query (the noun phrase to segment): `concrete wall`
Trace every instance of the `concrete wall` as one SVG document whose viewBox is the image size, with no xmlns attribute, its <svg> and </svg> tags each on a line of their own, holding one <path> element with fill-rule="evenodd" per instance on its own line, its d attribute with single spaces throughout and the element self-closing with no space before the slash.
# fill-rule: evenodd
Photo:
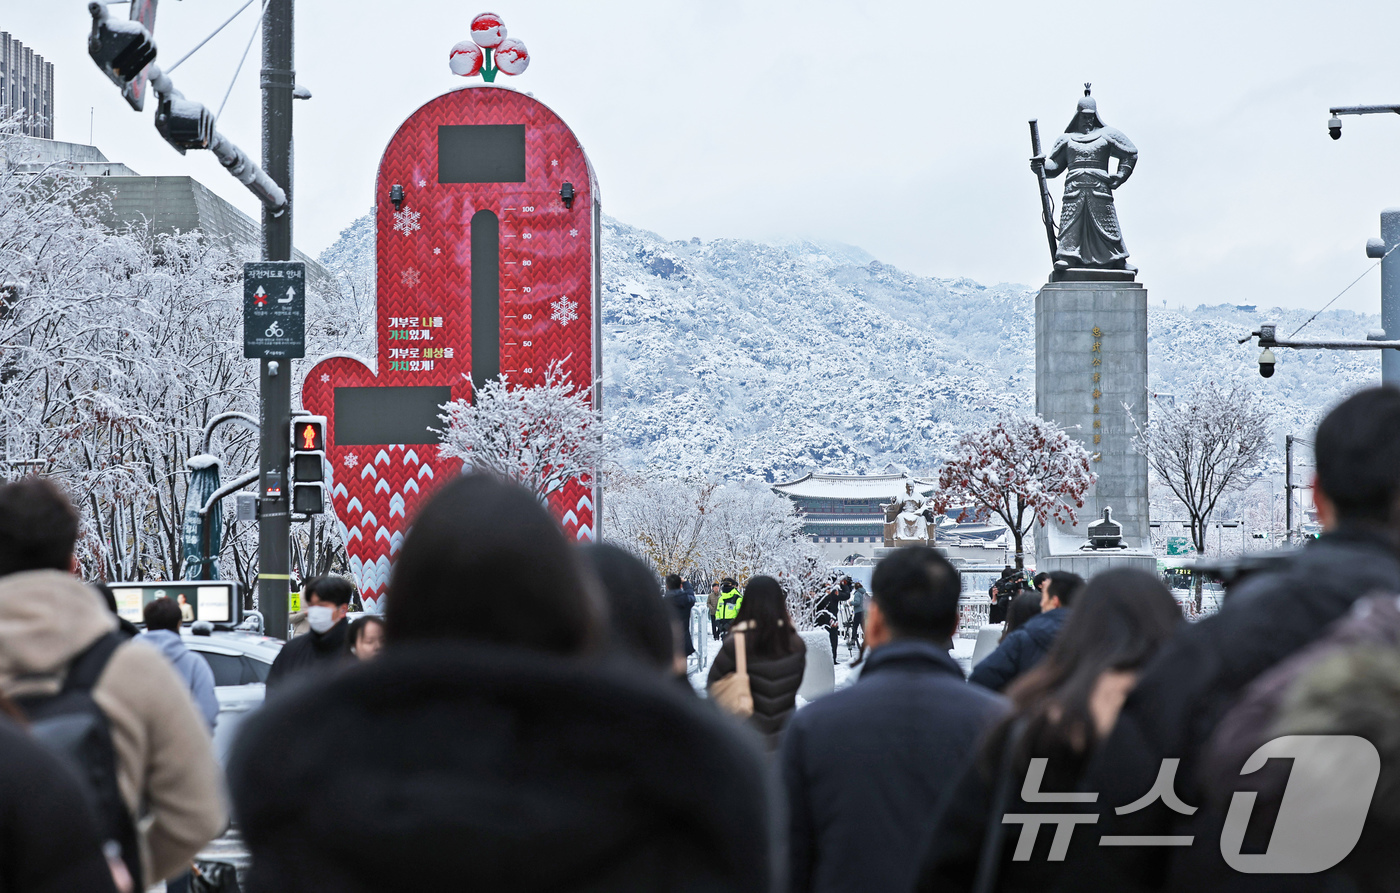
<svg viewBox="0 0 1400 893">
<path fill-rule="evenodd" d="M 1082 443 L 1094 458 L 1090 466 L 1099 478 L 1087 495 L 1076 526 L 1051 524 L 1036 530 L 1037 567 L 1044 569 L 1044 557 L 1071 555 L 1085 541 L 1087 525 L 1101 518 L 1104 507 L 1111 507 L 1114 519 L 1123 525 L 1125 543 L 1150 555 L 1148 468 L 1146 458 L 1131 445 L 1138 428 L 1145 429 L 1147 421 L 1147 290 L 1138 282 L 1055 282 L 1045 285 L 1036 297 L 1036 409 L 1043 418 L 1055 422 Z M 1117 564 L 1130 560 L 1125 554 Z M 1130 563 L 1142 563 L 1140 555 Z"/>
</svg>

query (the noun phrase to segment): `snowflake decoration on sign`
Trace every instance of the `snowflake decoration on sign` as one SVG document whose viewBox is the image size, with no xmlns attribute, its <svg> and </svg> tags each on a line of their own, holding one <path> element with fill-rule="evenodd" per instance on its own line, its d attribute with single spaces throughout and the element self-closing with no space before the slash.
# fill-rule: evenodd
<svg viewBox="0 0 1400 893">
<path fill-rule="evenodd" d="M 551 303 L 552 312 L 551 319 L 557 322 L 562 326 L 567 326 L 569 322 L 579 319 L 577 312 L 578 303 L 570 300 L 565 296 Z"/>
<path fill-rule="evenodd" d="M 323 373 L 320 377 L 321 383 L 329 383 L 330 379 L 330 375 Z"/>
<path fill-rule="evenodd" d="M 421 214 L 406 207 L 402 210 L 395 212 L 394 217 L 395 221 L 393 229 L 407 236 L 421 228 L 420 222 Z"/>
<path fill-rule="evenodd" d="M 572 237 L 578 237 L 578 229 L 570 229 L 568 234 Z"/>
<path fill-rule="evenodd" d="M 352 453 L 346 456 L 343 461 L 346 467 L 353 468 L 358 464 L 358 458 L 356 454 Z"/>
<path fill-rule="evenodd" d="M 426 187 L 427 183 L 426 179 L 420 179 L 418 182 L 418 187 L 422 188 Z"/>
<path fill-rule="evenodd" d="M 412 287 L 416 287 L 421 281 L 421 274 L 413 267 L 409 267 L 401 272 L 401 282 L 405 285 Z"/>
<path fill-rule="evenodd" d="M 441 253 L 441 248 L 436 246 L 433 250 L 434 255 L 440 255 Z"/>
</svg>

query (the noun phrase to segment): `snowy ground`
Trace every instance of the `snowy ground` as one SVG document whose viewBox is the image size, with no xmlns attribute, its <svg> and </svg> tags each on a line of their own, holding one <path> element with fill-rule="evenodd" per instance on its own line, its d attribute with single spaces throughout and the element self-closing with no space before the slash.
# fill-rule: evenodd
<svg viewBox="0 0 1400 893">
<path fill-rule="evenodd" d="M 859 667 L 852 667 L 851 662 L 856 657 L 843 638 L 838 643 L 838 661 L 835 667 L 835 689 L 839 690 L 855 682 L 859 675 Z M 958 637 L 953 640 L 953 648 L 950 654 L 959 663 L 965 677 L 970 673 L 972 656 L 976 638 L 964 638 Z M 704 692 L 709 669 L 708 663 L 702 668 L 695 668 L 693 664 L 688 677 L 693 687 L 700 692 Z M 709 654 L 711 661 L 718 652 L 721 643 L 709 640 Z M 798 698 L 798 707 L 806 703 L 803 699 Z"/>
</svg>

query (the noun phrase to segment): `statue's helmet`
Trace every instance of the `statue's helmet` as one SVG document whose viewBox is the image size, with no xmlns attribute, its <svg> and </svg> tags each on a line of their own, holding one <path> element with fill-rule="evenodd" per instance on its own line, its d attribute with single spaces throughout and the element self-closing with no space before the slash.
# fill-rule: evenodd
<svg viewBox="0 0 1400 893">
<path fill-rule="evenodd" d="M 1090 94 L 1090 85 L 1086 83 L 1085 88 L 1085 95 L 1079 100 L 1075 116 L 1071 121 L 1065 132 L 1078 132 L 1078 127 L 1080 116 L 1086 113 L 1090 116 L 1095 128 L 1101 128 L 1105 126 L 1098 115 L 1096 101 Z"/>
</svg>

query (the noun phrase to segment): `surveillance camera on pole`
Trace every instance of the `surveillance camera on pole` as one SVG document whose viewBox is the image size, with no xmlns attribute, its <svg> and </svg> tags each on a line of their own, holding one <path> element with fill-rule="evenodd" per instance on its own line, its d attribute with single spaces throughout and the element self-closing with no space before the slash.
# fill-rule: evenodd
<svg viewBox="0 0 1400 893">
<path fill-rule="evenodd" d="M 1265 347 L 1259 357 L 1258 362 L 1260 375 L 1264 378 L 1270 378 L 1274 375 L 1276 362 L 1276 357 L 1270 348 Z"/>
<path fill-rule="evenodd" d="M 1313 341 L 1277 338 L 1277 324 L 1267 323 L 1261 325 L 1259 329 L 1238 340 L 1241 345 L 1257 338 L 1262 351 L 1258 359 L 1260 375 L 1265 378 L 1273 377 L 1277 360 L 1272 348 L 1347 350 L 1400 350 L 1400 340 L 1386 340 L 1386 332 L 1379 330 L 1371 331 L 1365 340 L 1342 339 Z"/>
</svg>

